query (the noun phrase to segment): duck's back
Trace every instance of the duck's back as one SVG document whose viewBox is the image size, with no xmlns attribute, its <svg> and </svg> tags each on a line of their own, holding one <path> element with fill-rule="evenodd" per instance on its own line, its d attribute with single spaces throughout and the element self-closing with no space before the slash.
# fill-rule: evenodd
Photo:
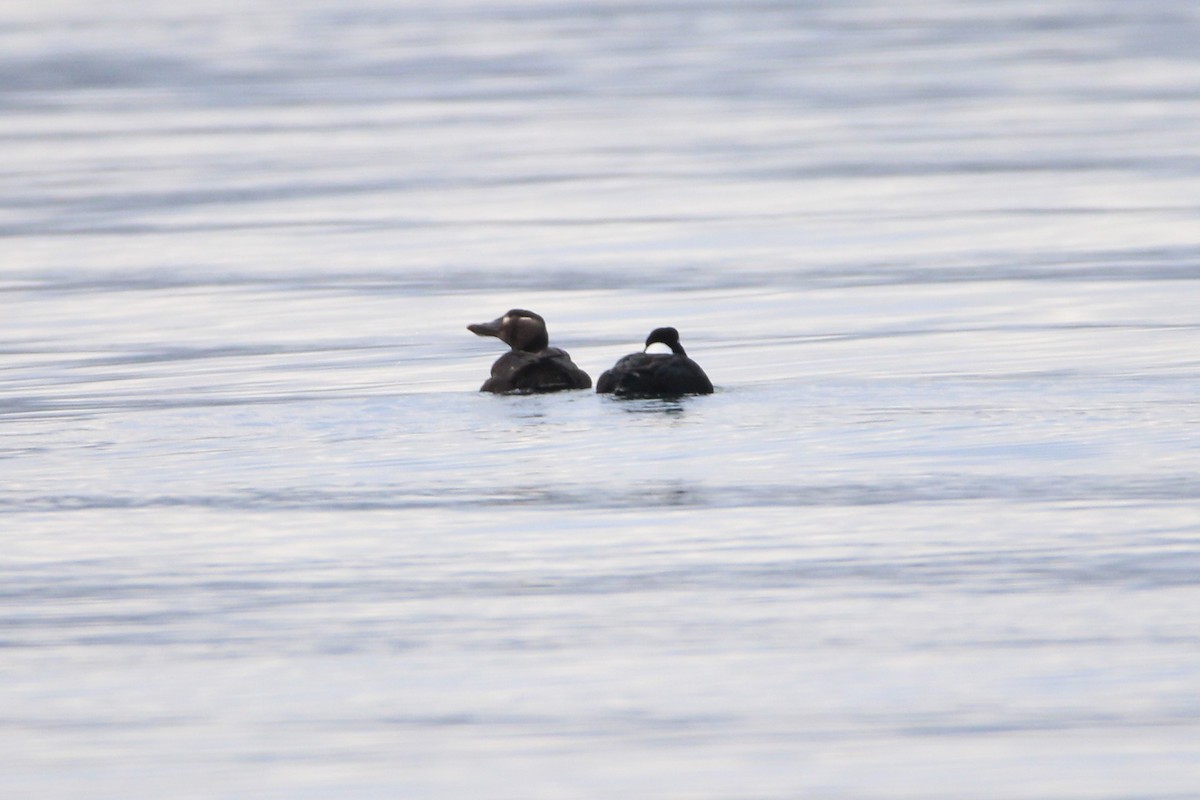
<svg viewBox="0 0 1200 800">
<path fill-rule="evenodd" d="M 699 365 L 686 356 L 674 354 L 658 354 L 636 353 L 621 358 L 612 368 L 601 375 L 597 383 L 597 392 L 633 396 L 652 396 L 713 393 L 713 385 Z"/>
<path fill-rule="evenodd" d="M 590 388 L 592 384 L 590 377 L 572 362 L 568 354 L 559 348 L 548 347 L 538 352 L 512 351 L 500 357 L 493 365 L 489 379 L 481 386 L 481 391 L 500 393 L 510 392 L 525 393 L 546 393 L 559 391 Z"/>
</svg>

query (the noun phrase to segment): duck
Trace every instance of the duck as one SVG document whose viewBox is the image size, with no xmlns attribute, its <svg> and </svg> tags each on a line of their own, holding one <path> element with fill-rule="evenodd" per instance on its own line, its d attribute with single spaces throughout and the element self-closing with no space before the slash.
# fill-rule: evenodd
<svg viewBox="0 0 1200 800">
<path fill-rule="evenodd" d="M 591 378 L 571 360 L 567 352 L 559 348 L 549 346 L 548 331 L 543 317 L 526 309 L 512 309 L 493 321 L 468 325 L 467 329 L 479 336 L 497 337 L 512 348 L 492 365 L 490 376 L 480 388 L 480 392 L 533 394 L 592 388 Z"/>
<path fill-rule="evenodd" d="M 618 396 L 637 397 L 656 397 L 692 394 L 710 394 L 714 391 L 712 383 L 701 367 L 689 357 L 681 344 L 678 331 L 672 327 L 661 327 L 653 330 L 646 339 L 643 352 L 630 354 L 619 359 L 614 366 L 601 375 L 596 386 L 597 393 L 611 393 Z M 648 352 L 655 344 L 665 345 L 669 352 L 661 353 Z"/>
</svg>

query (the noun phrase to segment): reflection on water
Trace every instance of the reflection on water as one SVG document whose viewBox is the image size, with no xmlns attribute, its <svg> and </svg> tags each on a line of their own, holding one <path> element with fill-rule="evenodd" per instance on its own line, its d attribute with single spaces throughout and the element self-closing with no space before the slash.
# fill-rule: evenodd
<svg viewBox="0 0 1200 800">
<path fill-rule="evenodd" d="M 0 495 L 0 511 L 25 513 L 82 510 L 184 508 L 268 512 L 276 511 L 463 510 L 489 511 L 502 517 L 504 511 L 516 505 L 584 512 L 612 509 L 649 510 L 665 506 L 725 508 L 784 508 L 885 506 L 918 503 L 995 502 L 1080 504 L 1099 507 L 1111 503 L 1185 504 L 1194 499 L 1198 486 L 1192 478 L 1132 480 L 1127 478 L 980 477 L 934 474 L 915 479 L 856 483 L 816 482 L 727 484 L 675 481 L 668 476 L 628 485 L 603 485 L 592 475 L 592 482 L 571 484 L 512 483 L 514 475 L 528 479 L 529 463 L 517 460 L 507 468 L 480 468 L 479 483 L 460 488 L 436 482 L 414 486 L 412 482 L 360 490 L 282 489 L 266 491 L 241 490 L 222 494 L 90 494 L 28 495 L 7 491 Z M 8 452 L 7 458 L 35 455 L 35 450 Z M 631 463 L 639 458 L 635 446 L 626 457 Z"/>
<path fill-rule="evenodd" d="M 682 417 L 688 405 L 694 398 L 681 397 L 677 398 L 643 398 L 606 395 L 603 401 L 615 405 L 625 412 L 633 414 L 646 414 L 661 415 L 667 417 Z"/>
<path fill-rule="evenodd" d="M 482 797 L 515 792 L 522 797 L 958 797 L 1175 798 L 1194 792 L 1200 690 L 1195 673 L 1198 529 L 1196 257 L 1200 256 L 1200 16 L 1189 4 L 1070 0 L 1065 3 L 667 3 L 268 1 L 251 10 L 189 1 L 137 9 L 71 1 L 0 8 L 4 165 L 0 173 L 0 520 L 0 644 L 5 652 L 3 769 L 7 791 L 21 797 Z M 476 392 L 495 356 L 462 328 L 483 308 L 534 307 L 578 365 L 597 376 L 656 325 L 678 326 L 719 389 L 708 397 L 621 400 L 585 392 L 502 398 Z"/>
</svg>

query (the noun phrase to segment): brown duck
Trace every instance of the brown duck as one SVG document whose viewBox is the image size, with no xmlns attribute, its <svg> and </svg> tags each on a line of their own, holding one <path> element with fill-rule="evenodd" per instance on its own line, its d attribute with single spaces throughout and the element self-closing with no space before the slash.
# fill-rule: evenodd
<svg viewBox="0 0 1200 800">
<path fill-rule="evenodd" d="M 523 309 L 512 309 L 502 316 L 490 322 L 467 325 L 467 329 L 480 336 L 493 336 L 508 344 L 511 350 L 503 355 L 493 364 L 490 377 L 483 383 L 480 391 L 498 393 L 542 393 L 590 388 L 592 384 L 590 377 L 572 362 L 567 352 L 557 347 L 550 347 L 545 321 L 539 314 Z"/>
</svg>

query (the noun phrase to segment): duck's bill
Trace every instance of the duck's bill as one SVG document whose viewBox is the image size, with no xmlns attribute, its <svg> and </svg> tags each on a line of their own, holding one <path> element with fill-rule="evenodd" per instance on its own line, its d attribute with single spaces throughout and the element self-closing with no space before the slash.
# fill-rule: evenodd
<svg viewBox="0 0 1200 800">
<path fill-rule="evenodd" d="M 468 330 L 480 336 L 486 336 L 499 337 L 501 330 L 501 325 L 503 318 L 499 318 L 489 322 L 471 324 L 467 326 Z"/>
</svg>

